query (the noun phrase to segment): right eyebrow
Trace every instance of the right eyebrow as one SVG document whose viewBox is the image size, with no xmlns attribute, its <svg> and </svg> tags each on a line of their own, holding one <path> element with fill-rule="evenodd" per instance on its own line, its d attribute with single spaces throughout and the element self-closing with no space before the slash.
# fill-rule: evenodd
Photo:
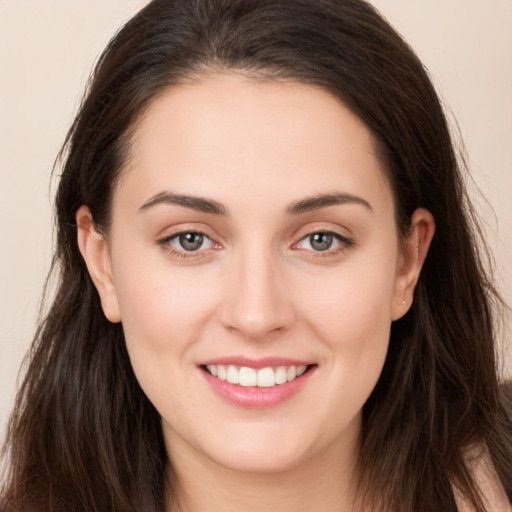
<svg viewBox="0 0 512 512">
<path fill-rule="evenodd" d="M 139 208 L 139 212 L 143 212 L 159 204 L 174 204 L 205 213 L 224 216 L 228 214 L 228 211 L 226 207 L 220 203 L 214 200 L 196 196 L 176 194 L 167 191 L 163 191 L 153 196 Z"/>
<path fill-rule="evenodd" d="M 336 205 L 351 204 L 357 204 L 362 206 L 371 212 L 374 212 L 369 202 L 362 198 L 351 194 L 334 192 L 335 193 L 322 194 L 297 201 L 291 204 L 287 210 L 290 215 L 299 215 L 308 212 Z"/>
</svg>

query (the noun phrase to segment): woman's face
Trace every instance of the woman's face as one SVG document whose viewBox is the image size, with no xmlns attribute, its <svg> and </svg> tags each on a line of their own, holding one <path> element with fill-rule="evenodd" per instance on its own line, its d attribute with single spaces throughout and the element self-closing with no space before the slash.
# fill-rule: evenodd
<svg viewBox="0 0 512 512">
<path fill-rule="evenodd" d="M 278 471 L 311 461 L 328 453 L 353 453 L 359 431 L 362 407 L 379 377 L 386 356 L 391 322 L 407 312 L 420 263 L 401 249 L 395 224 L 393 196 L 367 127 L 326 91 L 301 84 L 256 81 L 233 74 L 216 76 L 171 89 L 154 101 L 136 128 L 127 165 L 114 192 L 108 244 L 98 235 L 87 257 L 87 229 L 82 248 L 101 295 L 104 310 L 109 320 L 122 322 L 133 370 L 142 388 L 161 415 L 165 439 L 174 461 L 182 455 L 243 471 Z"/>
</svg>

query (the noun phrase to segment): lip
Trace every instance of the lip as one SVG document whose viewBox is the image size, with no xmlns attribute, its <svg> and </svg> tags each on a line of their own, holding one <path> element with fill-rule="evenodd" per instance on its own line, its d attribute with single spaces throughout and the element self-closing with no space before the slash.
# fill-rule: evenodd
<svg viewBox="0 0 512 512">
<path fill-rule="evenodd" d="M 198 366 L 217 365 L 232 365 L 241 367 L 242 366 L 249 367 L 255 369 L 260 369 L 268 367 L 291 366 L 310 366 L 314 364 L 313 362 L 289 358 L 275 357 L 269 357 L 254 359 L 243 356 L 232 356 L 228 357 L 218 358 L 205 361 L 199 363 Z"/>
<path fill-rule="evenodd" d="M 212 391 L 229 403 L 238 407 L 248 409 L 262 409 L 275 407 L 290 399 L 299 393 L 307 383 L 317 368 L 316 364 L 285 358 L 266 358 L 254 360 L 243 357 L 231 357 L 207 360 L 198 367 L 200 371 Z M 203 366 L 210 365 L 215 365 L 219 364 L 241 366 L 246 366 L 257 369 L 279 366 L 298 366 L 305 365 L 309 368 L 304 374 L 291 381 L 271 387 L 245 387 L 220 380 L 209 373 Z"/>
</svg>

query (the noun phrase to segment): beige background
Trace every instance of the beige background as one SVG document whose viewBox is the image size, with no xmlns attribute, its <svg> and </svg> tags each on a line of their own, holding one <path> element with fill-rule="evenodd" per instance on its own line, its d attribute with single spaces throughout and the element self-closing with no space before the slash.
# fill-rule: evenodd
<svg viewBox="0 0 512 512">
<path fill-rule="evenodd" d="M 49 178 L 53 162 L 76 110 L 89 73 L 96 58 L 114 31 L 146 2 L 139 0 L 0 0 L 0 436 L 12 406 L 17 372 L 33 333 L 42 286 L 50 261 L 52 239 Z M 373 0 L 375 4 L 417 51 L 429 69 L 442 98 L 459 123 L 466 145 L 474 177 L 489 204 L 475 193 L 476 201 L 482 208 L 489 240 L 497 258 L 500 289 L 512 304 L 512 99 L 512 0 Z M 512 370 L 511 346 L 506 349 L 508 372 Z"/>
</svg>

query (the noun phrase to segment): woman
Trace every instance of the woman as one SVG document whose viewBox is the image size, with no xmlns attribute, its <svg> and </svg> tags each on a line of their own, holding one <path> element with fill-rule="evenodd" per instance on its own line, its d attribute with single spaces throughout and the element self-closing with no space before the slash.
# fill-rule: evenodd
<svg viewBox="0 0 512 512">
<path fill-rule="evenodd" d="M 7 443 L 10 466 L 1 504 L 7 511 L 64 510 L 83 511 L 308 510 L 399 511 L 508 510 L 512 489 L 512 420 L 495 372 L 492 308 L 499 301 L 478 255 L 472 215 L 442 109 L 422 66 L 410 49 L 373 8 L 360 0 L 321 1 L 221 0 L 155 0 L 124 26 L 101 57 L 81 109 L 68 135 L 56 204 L 58 235 L 55 262 L 60 281 L 53 304 L 34 341 L 30 365 L 11 420 Z"/>
</svg>

